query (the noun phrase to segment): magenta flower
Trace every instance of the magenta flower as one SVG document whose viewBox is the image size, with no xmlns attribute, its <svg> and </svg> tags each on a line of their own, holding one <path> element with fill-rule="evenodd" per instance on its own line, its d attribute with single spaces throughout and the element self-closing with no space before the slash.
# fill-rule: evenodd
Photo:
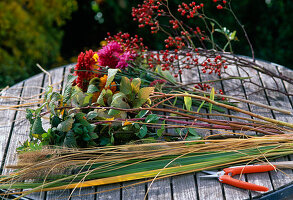
<svg viewBox="0 0 293 200">
<path fill-rule="evenodd" d="M 128 62 L 126 61 L 134 60 L 132 59 L 136 56 L 135 55 L 130 53 L 131 52 L 126 51 L 128 52 L 123 53 L 125 54 L 120 55 L 118 63 L 116 67 L 117 68 L 121 69 L 125 69 L 128 65 Z"/>
<path fill-rule="evenodd" d="M 114 41 L 109 43 L 100 50 L 98 52 L 98 61 L 99 65 L 106 67 L 107 66 L 111 68 L 114 68 L 125 69 L 128 65 L 127 61 L 133 60 L 136 56 L 136 54 L 133 54 L 128 51 L 123 51 L 122 47 L 118 42 Z"/>
<path fill-rule="evenodd" d="M 112 42 L 111 42 L 105 46 L 100 50 L 98 52 L 99 59 L 98 61 L 101 66 L 107 66 L 111 68 L 116 68 L 117 64 L 118 64 L 120 55 L 124 53 L 123 52 L 121 45 L 114 41 Z"/>
</svg>

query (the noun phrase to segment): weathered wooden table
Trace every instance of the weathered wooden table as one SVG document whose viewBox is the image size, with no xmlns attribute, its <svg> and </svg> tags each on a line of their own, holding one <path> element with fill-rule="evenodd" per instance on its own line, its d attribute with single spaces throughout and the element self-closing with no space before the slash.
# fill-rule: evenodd
<svg viewBox="0 0 293 200">
<path fill-rule="evenodd" d="M 8 89 L 1 92 L 0 105 L 0 147 L 1 173 L 6 174 L 10 171 L 3 167 L 16 162 L 16 147 L 28 138 L 29 129 L 29 125 L 25 118 L 25 111 L 17 109 L 13 110 L 4 109 L 9 105 L 20 104 L 24 102 L 28 103 L 26 97 L 34 97 L 36 102 L 39 98 L 41 93 L 48 84 L 48 74 L 41 73 L 15 85 Z M 182 175 L 155 181 L 150 188 L 146 199 L 152 200 L 157 199 L 192 200 L 190 199 L 207 200 L 216 200 L 225 199 L 229 200 L 258 198 L 262 193 L 249 191 L 222 184 L 217 179 L 205 179 L 199 178 L 200 173 L 191 173 L 193 174 Z M 289 110 L 293 108 L 293 97 L 286 94 L 293 94 L 293 86 L 279 79 L 274 80 L 270 77 L 255 71 L 249 71 L 250 75 L 255 83 L 264 87 L 264 88 L 277 89 L 285 93 L 277 93 L 272 90 L 265 89 L 261 90 L 257 89 L 256 85 L 242 80 L 233 80 L 216 82 L 217 88 L 222 88 L 227 95 L 240 96 L 240 97 Z M 107 190 L 130 184 L 134 182 L 123 183 L 79 190 L 74 191 L 71 199 L 114 199 L 132 200 L 144 199 L 149 183 L 142 184 L 102 193 L 95 193 L 100 191 Z M 287 184 L 291 184 L 293 175 L 292 170 L 287 169 L 283 171 L 288 175 L 280 172 L 270 172 L 253 174 L 249 174 L 242 177 L 243 180 L 268 187 L 270 192 L 275 191 Z M 241 104 L 240 107 L 262 115 L 293 123 L 293 116 L 284 115 L 277 112 L 246 104 Z M 68 65 L 50 71 L 53 83 L 57 89 L 62 90 L 69 70 L 68 69 L 74 65 Z M 200 70 L 191 70 L 183 74 L 182 79 L 183 83 L 203 81 L 212 78 L 200 73 Z M 43 194 L 34 194 L 29 197 L 35 199 L 59 199 L 70 194 L 70 190 L 61 192 L 47 192 Z M 285 74 L 290 77 L 293 77 L 293 71 L 273 63 L 257 61 L 260 64 L 280 74 Z M 227 72 L 235 76 L 243 75 L 244 71 L 236 66 L 229 66 Z M 281 158 L 278 160 L 292 160 L 293 156 Z M 91 194 L 79 197 L 80 194 L 91 193 Z M 234 112 L 228 111 L 231 115 Z M 241 115 L 238 112 L 234 115 Z M 28 101 L 33 103 L 33 100 Z M 224 78 L 225 74 L 221 76 Z"/>
</svg>

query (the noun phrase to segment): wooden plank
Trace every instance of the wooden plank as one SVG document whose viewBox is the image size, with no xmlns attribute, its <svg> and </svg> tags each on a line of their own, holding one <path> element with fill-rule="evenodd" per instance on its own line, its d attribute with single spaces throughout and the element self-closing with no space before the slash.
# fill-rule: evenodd
<svg viewBox="0 0 293 200">
<path fill-rule="evenodd" d="M 176 200 L 188 199 L 189 200 L 197 200 L 197 190 L 194 179 L 194 174 L 187 174 L 183 175 L 177 176 L 172 177 L 173 195 L 173 199 Z"/>
<path fill-rule="evenodd" d="M 215 179 L 207 178 L 200 178 L 200 176 L 205 175 L 207 174 L 200 172 L 196 174 L 196 177 L 198 185 L 198 189 L 199 199 L 202 200 L 221 200 L 225 199 L 224 194 L 222 189 L 221 184 L 218 179 L 214 178 Z"/>
<path fill-rule="evenodd" d="M 222 187 L 220 183 L 217 179 L 207 179 L 199 178 L 200 175 L 206 175 L 202 173 L 198 173 L 194 176 L 196 176 L 197 183 L 197 187 L 196 188 L 194 177 L 190 175 L 187 176 L 189 176 L 188 180 L 190 181 L 186 184 L 188 184 L 195 187 L 195 189 L 198 193 L 199 200 L 200 199 L 209 200 L 218 199 L 216 198 L 224 199 L 223 195 L 222 194 Z M 200 82 L 202 81 L 200 71 L 198 68 L 194 68 L 190 70 L 186 69 L 183 70 L 182 79 L 183 83 L 186 84 Z M 200 135 L 204 137 L 210 135 L 211 131 L 207 129 L 197 129 L 197 131 Z M 205 109 L 201 109 L 200 112 L 205 113 L 208 111 Z M 205 59 L 204 58 L 200 58 L 199 60 L 200 62 Z M 197 110 L 197 108 L 193 106 L 193 110 Z M 172 185 L 174 189 L 177 185 Z M 214 192 L 219 193 L 214 195 Z M 221 194 L 222 197 L 218 197 L 220 196 L 218 194 Z M 204 186 L 208 184 L 208 187 Z M 174 197 L 175 199 L 175 195 L 174 193 Z M 179 186 L 181 185 L 177 186 L 178 187 L 181 187 Z M 194 85 L 189 85 L 192 86 Z"/>
<path fill-rule="evenodd" d="M 14 86 L 4 91 L 2 91 L 2 94 L 0 100 L 0 152 L 0 168 L 1 170 L 0 172 L 1 174 L 4 162 L 4 158 L 5 154 L 8 149 L 10 139 L 11 129 L 14 124 L 16 110 L 7 110 L 3 107 L 6 106 L 19 105 L 19 99 L 18 99 L 21 95 L 21 94 L 23 83 L 22 81 Z M 15 96 L 17 98 L 13 99 L 3 98 L 9 96 L 10 98 L 11 96 Z"/>
<path fill-rule="evenodd" d="M 78 189 L 78 188 L 73 191 L 70 196 L 71 196 L 71 200 L 88 200 L 86 199 L 91 200 L 89 199 L 94 200 L 96 195 L 95 192 L 95 188 L 93 187 L 88 187 L 86 188 Z"/>
<path fill-rule="evenodd" d="M 138 181 L 128 181 L 130 182 L 125 182 L 121 185 L 125 186 L 128 186 L 128 187 L 123 188 L 122 191 L 122 200 L 143 200 L 145 196 L 146 183 L 142 183 L 137 185 L 131 186 L 129 186 L 128 185 L 134 184 L 140 182 Z"/>
<path fill-rule="evenodd" d="M 11 141 L 9 145 L 7 154 L 5 162 L 5 165 L 11 165 L 17 163 L 16 148 L 21 145 L 19 144 L 21 143 L 28 139 L 29 135 L 29 127 L 30 127 L 29 123 L 25 118 L 26 113 L 23 111 L 21 112 L 17 112 L 16 117 L 16 123 L 15 123 L 13 128 L 11 137 Z M 42 85 L 44 75 L 43 74 L 39 74 L 25 81 L 24 88 L 21 97 L 31 97 L 40 94 L 41 90 L 33 88 L 32 86 L 37 87 L 41 87 Z M 3 169 L 3 173 L 6 174 L 12 170 Z M 20 102 L 24 104 L 24 101 Z"/>
<path fill-rule="evenodd" d="M 155 181 L 151 183 L 150 181 L 148 184 L 148 200 L 168 200 L 172 199 L 171 186 L 170 182 L 170 178 L 166 178 L 162 179 L 156 180 Z"/>
<path fill-rule="evenodd" d="M 121 195 L 121 190 L 116 188 L 120 188 L 120 184 L 111 184 L 113 185 L 108 185 L 98 186 L 97 188 L 97 192 L 101 192 L 102 193 L 97 193 L 96 195 L 96 199 L 99 200 L 117 200 L 115 199 L 119 200 Z M 106 190 L 111 190 L 113 191 L 103 192 L 104 191 L 108 191 Z M 112 189 L 117 189 L 115 190 Z"/>
<path fill-rule="evenodd" d="M 287 96 L 281 93 L 269 90 L 266 90 L 266 94 L 267 94 L 270 105 L 287 110 L 292 110 L 292 107 Z M 289 177 L 292 176 L 292 170 L 288 169 L 282 169 L 283 173 L 279 171 L 277 172 L 270 172 L 271 174 L 272 181 L 274 188 L 275 189 L 279 188 L 286 184 L 290 183 L 293 180 Z M 276 77 L 273 81 L 273 78 L 267 75 L 261 73 L 260 75 L 260 79 L 261 79 L 264 86 L 264 87 L 279 90 L 283 92 L 286 92 L 285 88 L 284 88 L 281 80 L 277 78 Z M 287 122 L 293 123 L 293 117 L 289 115 L 284 114 L 274 111 L 272 111 L 274 115 L 275 119 Z M 272 71 L 276 73 L 278 73 L 276 67 L 269 64 L 265 62 L 257 61 L 257 63 Z M 275 160 L 277 161 L 287 161 L 289 157 L 284 157 L 282 158 Z"/>
<path fill-rule="evenodd" d="M 236 96 L 241 98 L 246 99 L 245 93 L 243 89 L 241 81 L 237 79 L 233 79 L 229 80 L 223 81 L 223 85 L 224 89 L 226 95 L 232 96 Z M 224 185 L 224 189 L 226 198 L 229 199 L 248 199 L 249 197 L 249 191 L 231 186 L 229 185 Z M 234 76 L 238 77 L 239 76 L 237 67 L 234 65 L 229 65 L 226 71 L 230 73 L 229 74 L 223 73 L 221 77 L 226 78 L 230 76 Z M 236 105 L 238 106 L 238 107 L 245 110 L 249 110 L 249 106 L 245 103 L 240 103 Z M 229 111 L 230 114 L 242 117 L 248 117 L 248 116 L 242 113 L 237 112 Z M 238 175 L 233 177 L 233 178 L 243 180 L 241 181 L 246 181 L 245 179 L 246 175 L 242 175 L 241 177 Z M 255 134 L 255 132 L 241 131 L 236 131 L 237 133 L 250 134 Z M 232 121 L 243 121 L 238 119 L 232 117 Z"/>
<path fill-rule="evenodd" d="M 293 76 L 293 70 L 288 69 L 283 66 L 274 64 L 275 65 L 277 66 L 277 71 L 278 69 L 279 73 L 287 76 L 292 78 Z M 286 81 L 282 81 L 283 84 L 286 90 L 286 92 L 292 95 L 293 95 L 293 86 L 287 82 Z M 292 106 L 293 102 L 293 96 L 287 96 Z"/>
<path fill-rule="evenodd" d="M 244 84 L 243 84 L 247 97 L 247 99 L 265 104 L 268 104 L 265 94 L 263 90 L 261 90 L 253 84 L 249 82 L 244 82 Z M 269 188 L 269 192 L 273 190 L 272 182 L 271 184 L 269 173 L 265 172 L 266 173 L 261 173 L 247 174 L 247 181 L 255 184 L 264 186 Z M 251 112 L 252 112 L 268 117 L 272 118 L 273 117 L 270 111 L 270 110 L 259 107 L 252 105 L 250 105 Z M 253 70 L 249 68 L 245 68 L 250 76 L 252 77 L 251 80 L 258 84 L 260 84 L 259 76 L 258 75 L 257 71 Z M 239 68 L 238 68 L 241 76 L 247 76 L 247 75 L 244 70 L 245 69 Z M 254 197 L 259 195 L 263 192 L 259 192 L 251 191 L 251 196 Z"/>
</svg>

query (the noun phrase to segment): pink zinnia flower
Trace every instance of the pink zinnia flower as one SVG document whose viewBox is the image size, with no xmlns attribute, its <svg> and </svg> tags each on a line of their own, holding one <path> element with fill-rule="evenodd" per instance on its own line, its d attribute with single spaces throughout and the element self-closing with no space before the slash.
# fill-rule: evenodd
<svg viewBox="0 0 293 200">
<path fill-rule="evenodd" d="M 130 53 L 131 52 L 126 51 L 128 52 L 126 52 L 119 57 L 119 60 L 117 65 L 116 68 L 123 69 L 124 69 L 128 66 L 128 62 L 126 61 L 134 60 L 132 59 L 136 56 L 135 55 Z"/>
<path fill-rule="evenodd" d="M 114 42 L 111 42 L 107 45 L 102 48 L 102 49 L 98 51 L 99 60 L 99 64 L 102 66 L 107 66 L 111 68 L 116 68 L 117 64 L 118 64 L 120 55 L 124 52 L 123 51 L 120 44 L 119 45 L 116 41 L 112 41 Z"/>
</svg>

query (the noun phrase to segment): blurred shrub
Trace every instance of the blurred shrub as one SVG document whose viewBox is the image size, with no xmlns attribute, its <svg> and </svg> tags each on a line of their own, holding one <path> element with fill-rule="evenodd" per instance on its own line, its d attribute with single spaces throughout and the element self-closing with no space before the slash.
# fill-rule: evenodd
<svg viewBox="0 0 293 200">
<path fill-rule="evenodd" d="M 34 66 L 38 63 L 44 67 L 53 63 L 57 60 L 60 55 L 60 49 L 63 32 L 60 27 L 65 24 L 65 20 L 70 18 L 72 12 L 78 8 L 75 0 L 16 0 L 12 1 L 8 0 L 0 1 L 0 86 L 10 85 L 33 74 L 33 71 L 38 69 Z"/>
</svg>

